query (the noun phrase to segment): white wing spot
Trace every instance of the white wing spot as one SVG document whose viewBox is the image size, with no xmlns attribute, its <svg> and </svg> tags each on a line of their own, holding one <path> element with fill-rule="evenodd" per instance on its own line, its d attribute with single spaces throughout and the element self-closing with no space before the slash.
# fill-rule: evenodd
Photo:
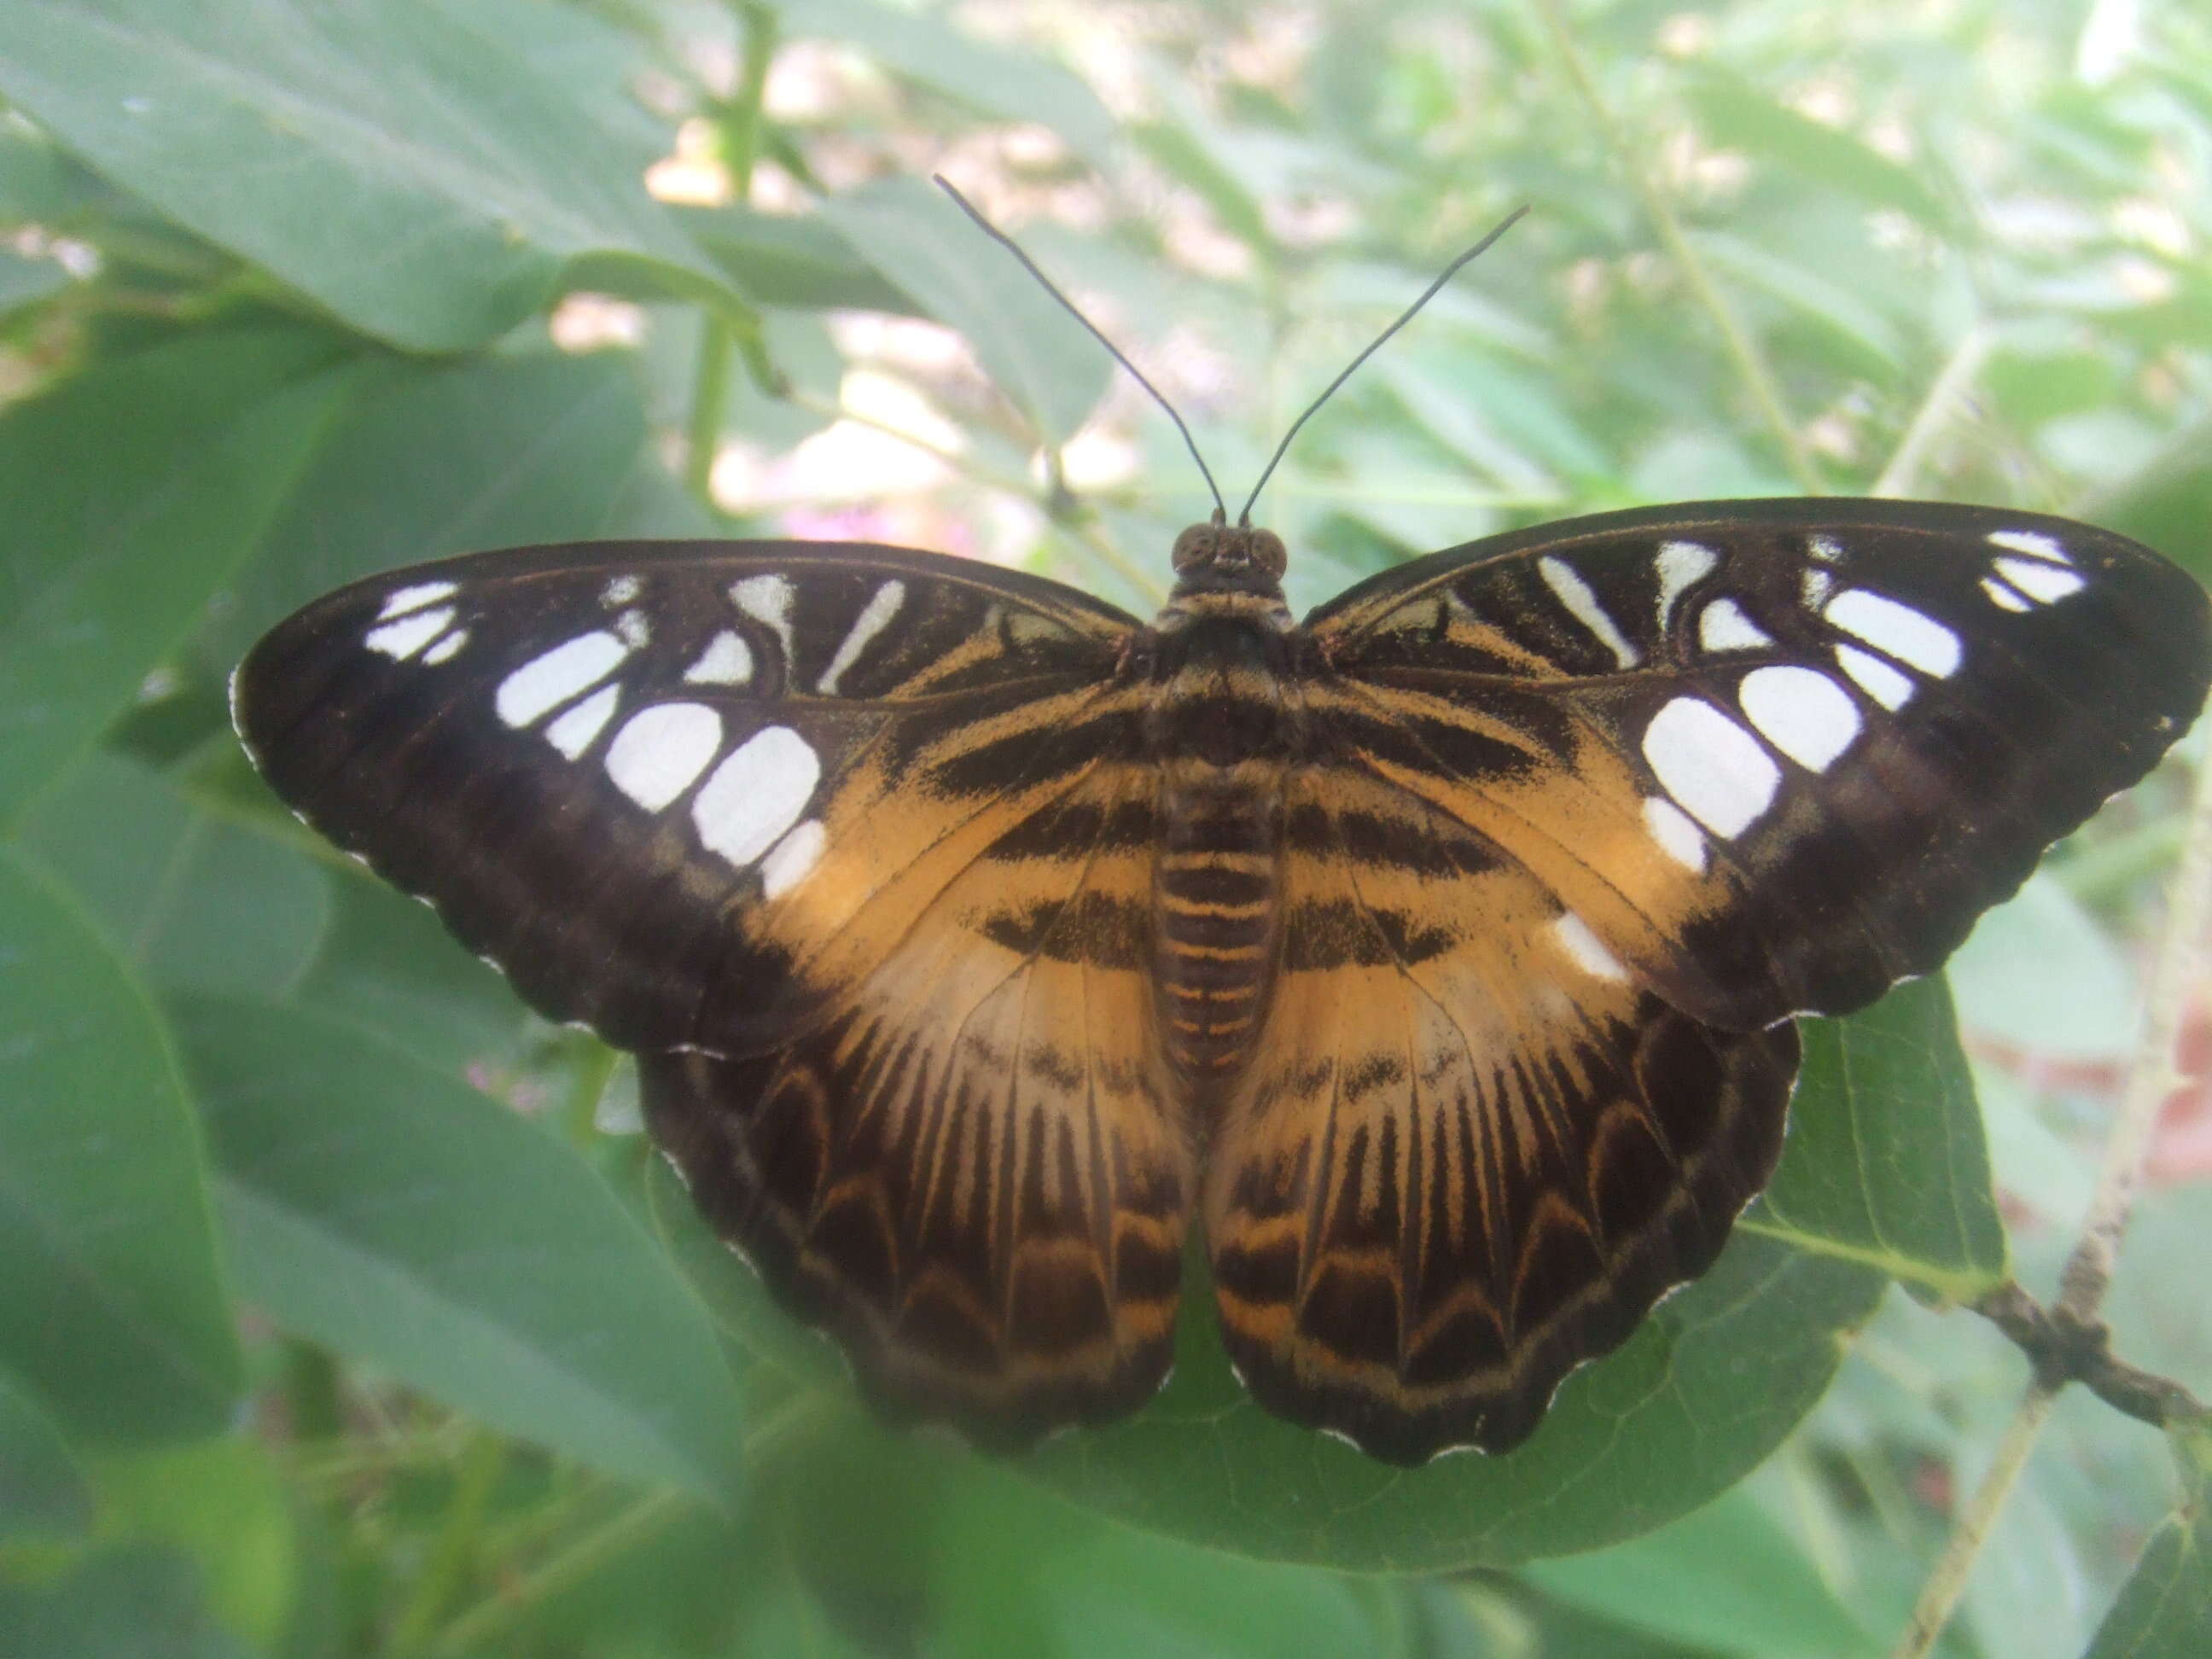
<svg viewBox="0 0 2212 1659">
<path fill-rule="evenodd" d="M 1731 838 L 1753 824 L 1770 805 L 1781 778 L 1780 768 L 1751 734 L 1715 706 L 1693 697 L 1676 697 L 1661 708 L 1646 728 L 1642 752 L 1662 787 L 1685 811 L 1717 835 Z"/>
<path fill-rule="evenodd" d="M 826 843 L 826 832 L 821 821 L 811 819 L 803 822 L 781 838 L 760 862 L 764 896 L 771 901 L 800 883 L 818 861 Z"/>
<path fill-rule="evenodd" d="M 1835 657 L 1845 673 L 1885 709 L 1894 711 L 1903 707 L 1912 696 L 1916 689 L 1913 680 L 1885 660 L 1852 646 L 1839 644 L 1833 647 Z"/>
<path fill-rule="evenodd" d="M 638 598 L 642 590 L 641 580 L 633 574 L 617 576 L 610 580 L 601 592 L 599 603 L 610 609 L 631 604 Z"/>
<path fill-rule="evenodd" d="M 453 630 L 429 647 L 423 654 L 422 660 L 426 665 L 439 665 L 449 660 L 465 647 L 469 637 L 469 630 L 465 628 Z"/>
<path fill-rule="evenodd" d="M 611 633 L 596 630 L 569 640 L 538 656 L 506 677 L 495 692 L 495 707 L 501 719 L 510 727 L 521 727 L 605 678 L 629 653 L 630 647 Z"/>
<path fill-rule="evenodd" d="M 1822 613 L 1830 623 L 1935 678 L 1947 678 L 1957 669 L 1962 656 L 1959 636 L 1949 628 L 1909 606 L 1870 590 L 1852 587 L 1837 595 Z"/>
<path fill-rule="evenodd" d="M 1855 701 L 1833 679 L 1814 670 L 1796 665 L 1759 668 L 1745 677 L 1737 691 L 1743 710 L 1756 729 L 1787 757 L 1812 771 L 1824 771 L 1856 741 L 1863 725 Z"/>
<path fill-rule="evenodd" d="M 739 685 L 748 683 L 753 672 L 752 654 L 742 636 L 727 629 L 715 635 L 696 661 L 685 672 L 684 678 L 689 683 Z"/>
<path fill-rule="evenodd" d="M 1733 599 L 1721 597 L 1705 606 L 1699 616 L 1698 641 L 1704 651 L 1715 652 L 1753 649 L 1774 644 L 1773 639 L 1753 622 Z"/>
<path fill-rule="evenodd" d="M 798 732 L 785 726 L 766 726 L 726 757 L 702 785 L 692 804 L 692 816 L 704 847 L 740 866 L 758 858 L 785 835 L 798 820 L 820 779 L 820 764 L 814 750 Z"/>
<path fill-rule="evenodd" d="M 1674 609 L 1685 591 L 1717 568 L 1718 556 L 1710 549 L 1698 543 L 1671 539 L 1661 544 L 1654 558 L 1658 586 L 1656 611 L 1658 629 L 1663 635 L 1669 627 Z"/>
<path fill-rule="evenodd" d="M 1553 924 L 1554 937 L 1571 959 L 1591 976 L 1615 983 L 1627 981 L 1627 970 L 1606 948 L 1585 922 L 1573 912 L 1566 912 Z"/>
<path fill-rule="evenodd" d="M 1594 591 L 1573 568 L 1554 556 L 1544 556 L 1537 561 L 1540 576 L 1564 608 L 1611 651 L 1621 668 L 1634 667 L 1640 659 L 1638 653 L 1602 608 Z"/>
<path fill-rule="evenodd" d="M 854 665 L 868 644 L 889 624 L 902 604 L 905 590 L 903 583 L 895 579 L 884 581 L 873 593 L 855 620 L 817 684 L 817 691 L 823 696 L 835 696 L 841 676 Z"/>
<path fill-rule="evenodd" d="M 1810 558 L 1827 563 L 1840 563 L 1844 557 L 1844 550 L 1837 541 L 1826 535 L 1816 534 L 1808 538 L 1807 550 Z"/>
<path fill-rule="evenodd" d="M 793 652 L 791 613 L 795 593 L 791 580 L 781 574 L 770 574 L 743 579 L 730 588 L 731 599 L 741 611 L 774 630 L 782 646 L 787 665 L 792 661 Z"/>
<path fill-rule="evenodd" d="M 1693 821 L 1668 800 L 1656 796 L 1645 798 L 1642 805 L 1648 829 L 1663 852 L 1676 862 L 1696 873 L 1703 874 L 1706 866 L 1706 848 L 1704 833 Z"/>
<path fill-rule="evenodd" d="M 367 647 L 397 660 L 405 660 L 447 629 L 455 613 L 449 606 L 429 611 L 416 612 L 371 629 L 363 641 Z"/>
<path fill-rule="evenodd" d="M 396 590 L 386 598 L 377 619 L 382 621 L 452 598 L 459 590 L 456 582 L 440 580 L 412 585 Z"/>
<path fill-rule="evenodd" d="M 641 610 L 631 609 L 622 611 L 614 618 L 613 630 L 627 647 L 632 650 L 642 649 L 650 642 L 651 634 L 649 623 Z"/>
<path fill-rule="evenodd" d="M 1999 531 L 1988 533 L 1985 540 L 1992 545 L 2063 564 L 2072 564 L 2071 557 L 2059 541 L 2050 534 L 2030 531 Z"/>
<path fill-rule="evenodd" d="M 621 698 L 620 685 L 608 685 L 581 701 L 551 721 L 544 733 L 548 742 L 568 759 L 576 760 L 587 750 L 613 715 Z"/>
<path fill-rule="evenodd" d="M 1817 612 L 1827 603 L 1835 586 L 1835 578 L 1832 571 L 1818 565 L 1807 568 L 1802 580 L 1802 596 L 1805 607 Z"/>
<path fill-rule="evenodd" d="M 2074 570 L 2033 559 L 2004 556 L 1996 559 L 1996 574 L 2027 597 L 2039 603 L 2050 604 L 2075 592 L 2085 586 L 2085 579 Z"/>
<path fill-rule="evenodd" d="M 677 702 L 648 706 L 632 716 L 610 742 L 604 763 L 610 780 L 647 812 L 661 811 L 689 788 L 720 750 L 723 735 L 721 717 L 714 709 L 697 702 Z"/>
<path fill-rule="evenodd" d="M 2001 609 L 2015 613 L 2026 613 L 2033 608 L 2033 602 L 2004 582 L 1994 577 L 1982 579 L 1979 586 L 1984 596 Z"/>
</svg>

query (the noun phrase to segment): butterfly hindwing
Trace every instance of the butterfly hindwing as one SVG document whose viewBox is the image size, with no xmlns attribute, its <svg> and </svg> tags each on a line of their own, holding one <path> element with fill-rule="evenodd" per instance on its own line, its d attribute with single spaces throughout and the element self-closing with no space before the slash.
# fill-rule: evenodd
<svg viewBox="0 0 2212 1659">
<path fill-rule="evenodd" d="M 1282 947 L 1272 1010 L 1254 1060 L 1233 1091 L 1210 1155 L 1205 1212 L 1224 1340 L 1255 1396 L 1279 1414 L 1345 1434 L 1373 1455 L 1416 1464 L 1447 1444 L 1507 1450 L 1532 1431 L 1567 1370 L 1618 1345 L 1667 1289 L 1705 1270 L 1775 1162 L 1797 1051 L 1793 1028 L 1735 1034 L 1699 1024 L 1638 986 L 1559 899 L 1494 844 L 1416 797 L 1352 768 L 1322 763 L 1294 774 L 1285 804 Z"/>
<path fill-rule="evenodd" d="M 748 1061 L 683 1054 L 646 1056 L 641 1077 L 648 1120 L 714 1224 L 744 1248 L 789 1306 L 838 1336 L 870 1395 L 895 1414 L 957 1423 L 982 1443 L 1019 1446 L 1058 1425 L 1121 1414 L 1151 1395 L 1170 1364 L 1182 1240 L 1194 1180 L 1193 1153 L 1151 1030 L 1148 951 L 1152 792 L 1149 770 L 1117 759 L 972 860 L 863 981 L 836 1018 L 782 1051 Z"/>
<path fill-rule="evenodd" d="M 1942 961 L 1984 909 L 2015 890 L 2044 848 L 2148 769 L 2202 705 L 2209 653 L 2206 596 L 2193 579 L 2127 539 L 2065 520 L 1984 507 L 1873 501 L 1710 502 L 1566 521 L 1431 556 L 1356 586 L 1307 622 L 1334 674 L 1328 692 L 1351 762 L 1417 794 L 1504 847 L 1646 982 L 1687 1013 L 1734 1029 L 1759 1027 L 1796 1012 L 1845 1013 Z"/>
<path fill-rule="evenodd" d="M 975 853 L 1097 761 L 1127 720 L 1102 694 L 1131 619 L 1059 586 L 949 557 L 866 545 L 725 543 L 580 545 L 502 552 L 427 565 L 355 584 L 310 605 L 267 635 L 238 671 L 233 697 L 240 734 L 272 784 L 308 822 L 404 889 L 430 900 L 463 943 L 495 961 L 549 1018 L 588 1022 L 618 1047 L 751 1050 L 820 1015 Z"/>
</svg>

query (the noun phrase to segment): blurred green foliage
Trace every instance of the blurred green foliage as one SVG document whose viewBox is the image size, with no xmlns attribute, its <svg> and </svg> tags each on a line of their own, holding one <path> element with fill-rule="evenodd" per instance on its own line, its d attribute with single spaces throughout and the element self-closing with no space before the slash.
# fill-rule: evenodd
<svg viewBox="0 0 2212 1659">
<path fill-rule="evenodd" d="M 495 977 L 274 807 L 228 738 L 223 676 L 261 627 L 352 575 L 480 546 L 611 535 L 792 533 L 830 522 L 1031 562 L 1142 608 L 1159 593 L 1169 538 L 1207 503 L 1177 440 L 1076 327 L 920 180 L 940 167 L 1011 228 L 1177 398 L 1227 488 L 1249 478 L 1297 410 L 1447 259 L 1518 201 L 1536 210 L 1317 416 L 1266 498 L 1304 604 L 1406 555 L 1549 517 L 1653 500 L 1833 489 L 2010 501 L 2094 517 L 2212 574 L 2212 23 L 2185 7 L 1763 0 L 1698 9 L 1528 0 L 1152 5 L 643 0 L 10 0 L 0 15 L 0 1652 L 44 1655 L 1352 1654 L 1829 1656 L 1885 1651 L 2021 1388 L 2019 1356 L 1954 1304 L 2016 1274 L 2045 1290 L 2079 1222 L 2136 1012 L 2132 959 L 2177 841 L 2183 779 L 2162 774 L 2087 830 L 1961 953 L 1952 981 L 1814 1032 L 1783 1173 L 1714 1273 L 1570 1387 L 1527 1449 L 1404 1473 L 1262 1417 L 1240 1395 L 1195 1297 L 1175 1382 L 1137 1419 L 1002 1465 L 868 1424 L 823 1346 L 775 1314 L 644 1151 L 627 1061 L 528 1018 Z M 2066 1397 L 1938 1650 L 2002 1658 L 2212 1651 L 2203 1451 Z M 2212 1152 L 2200 1103 L 2165 1142 L 2112 1310 L 2123 1354 L 2206 1390 L 2212 1333 L 2202 1287 Z"/>
</svg>

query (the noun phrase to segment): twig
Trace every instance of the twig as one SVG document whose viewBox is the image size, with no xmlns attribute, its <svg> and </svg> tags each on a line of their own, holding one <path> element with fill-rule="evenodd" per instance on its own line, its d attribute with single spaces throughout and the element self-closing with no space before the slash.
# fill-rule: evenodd
<svg viewBox="0 0 2212 1659">
<path fill-rule="evenodd" d="M 2122 1362 L 2110 1352 L 2108 1329 L 2100 1322 L 2084 1326 L 2042 1306 L 2015 1282 L 2009 1281 L 1975 1304 L 1975 1310 L 1990 1320 L 2027 1355 L 2039 1381 L 2054 1390 L 2077 1381 L 2121 1413 L 2163 1430 L 2185 1419 L 2204 1416 L 2207 1408 L 2181 1383 Z"/>
<path fill-rule="evenodd" d="M 1980 372 L 1994 343 L 1994 334 L 1986 325 L 1976 322 L 1965 334 L 1931 385 L 1899 444 L 1869 492 L 1875 496 L 1898 496 L 1912 488 L 1925 455 L 1938 432 L 1962 403 L 1966 391 Z"/>
<path fill-rule="evenodd" d="M 2072 1354 L 2074 1364 L 2103 1341 L 2099 1312 L 2141 1179 L 2142 1168 L 2161 1103 L 2179 1079 L 2172 1057 L 2200 958 L 2200 942 L 2212 913 L 2212 765 L 2200 765 L 2191 802 L 2190 824 L 2154 969 L 2142 1032 L 2111 1133 L 2081 1236 L 2063 1275 L 2060 1300 L 2049 1313 L 2053 1352 Z M 1924 1659 L 1953 1613 L 1996 1515 L 2016 1482 L 2062 1381 L 2046 1377 L 2047 1361 L 2039 1361 L 2039 1370 L 2007 1429 L 1996 1459 L 1958 1518 L 1892 1658 Z M 2016 1304 L 1999 1309 L 2006 1318 L 2022 1319 Z"/>
<path fill-rule="evenodd" d="M 1632 185 L 1694 297 L 1717 328 L 1746 388 L 1781 452 L 1790 473 L 1806 493 L 1825 494 L 1825 482 L 1785 409 L 1777 385 L 1755 343 L 1741 327 L 1683 231 L 1665 196 L 1640 161 L 1603 98 L 1567 27 L 1559 0 L 1539 0 L 1538 8 L 1571 79 L 1605 146 Z"/>
</svg>

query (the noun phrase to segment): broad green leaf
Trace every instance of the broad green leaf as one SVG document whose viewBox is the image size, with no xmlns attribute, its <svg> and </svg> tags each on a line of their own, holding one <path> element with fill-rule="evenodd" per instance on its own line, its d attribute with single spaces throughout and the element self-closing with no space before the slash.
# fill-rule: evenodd
<svg viewBox="0 0 2212 1659">
<path fill-rule="evenodd" d="M 1946 984 L 1939 975 L 1899 987 L 1872 1009 L 1847 1021 L 1801 1020 L 1806 1057 L 1784 1163 L 1768 1192 L 1741 1225 L 1820 1254 L 1864 1264 L 1928 1294 L 1965 1302 L 2001 1284 L 2009 1273 L 2004 1234 L 1992 1193 L 1985 1144 Z"/>
<path fill-rule="evenodd" d="M 225 674 L 262 631 L 307 601 L 342 583 L 399 565 L 486 548 L 638 533 L 650 497 L 639 488 L 641 469 L 654 469 L 636 376 L 625 353 L 603 352 L 578 357 L 543 351 L 434 367 L 392 367 L 348 414 L 265 538 L 268 551 L 238 586 L 235 602 L 206 635 L 216 668 Z"/>
<path fill-rule="evenodd" d="M 0 1545 L 22 1538 L 81 1535 L 93 1522 L 94 1501 L 83 1472 L 52 1415 L 13 1376 L 0 1370 Z"/>
<path fill-rule="evenodd" d="M 1079 1659 L 1114 1659 L 1134 1654 L 1208 1659 L 1273 1659 L 1274 1656 L 1382 1659 L 1406 1650 L 1379 1626 L 1370 1601 L 1346 1577 L 1315 1568 L 1240 1559 L 1127 1528 L 1072 1508 L 994 1465 L 970 1459 L 954 1473 L 928 1529 L 936 1629 L 950 1652 L 1022 1651 Z"/>
<path fill-rule="evenodd" d="M 0 847 L 0 1363 L 33 1390 L 75 1434 L 131 1443 L 211 1431 L 226 1423 L 241 1385 L 240 1364 L 216 1252 L 199 1144 L 161 1029 L 137 981 L 53 882 L 15 851 Z"/>
<path fill-rule="evenodd" d="M 2212 419 L 2205 419 L 2176 432 L 2156 459 L 2123 479 L 2098 490 L 2079 507 L 2084 519 L 2138 538 L 2165 553 L 2204 580 L 2212 580 L 2212 547 L 2202 532 L 2212 517 Z"/>
<path fill-rule="evenodd" d="M 169 1547 L 134 1540 L 106 1547 L 57 1578 L 14 1583 L 0 1577 L 0 1643 L 9 1653 L 45 1659 L 247 1659 L 252 1650 L 212 1616 L 191 1562 Z"/>
<path fill-rule="evenodd" d="M 1804 1546 L 1755 1486 L 1755 1479 L 1658 1531 L 1607 1549 L 1529 1565 L 1522 1576 L 1565 1601 L 1620 1623 L 1702 1650 L 1749 1656 L 1751 1659 L 1819 1659 L 1873 1649 L 1874 1641 L 1825 1581 Z"/>
<path fill-rule="evenodd" d="M 331 350 L 325 337 L 282 330 L 212 330 L 94 368 L 46 398 L 0 416 L 0 824 L 19 813 L 26 801 L 127 706 L 145 676 L 185 635 L 210 599 L 252 550 L 299 477 L 353 383 L 348 368 L 325 368 Z"/>
<path fill-rule="evenodd" d="M 1175 1376 L 1155 1404 L 1127 1423 L 1048 1443 L 1024 1468 L 1064 1495 L 1148 1528 L 1243 1554 L 1358 1571 L 1449 1571 L 1597 1547 L 1658 1527 L 1716 1496 L 1759 1462 L 1819 1399 L 1841 1356 L 1840 1336 L 1868 1316 L 1885 1282 L 1871 1271 L 1740 1233 L 1709 1275 L 1664 1303 L 1623 1350 L 1568 1379 L 1534 1440 L 1506 1457 L 1451 1456 L 1411 1472 L 1379 1464 L 1342 1444 L 1270 1418 L 1250 1402 L 1228 1370 L 1201 1282 L 1189 1285 Z"/>
<path fill-rule="evenodd" d="M 1708 73 L 1691 89 L 1690 100 L 1710 137 L 1718 145 L 1748 152 L 1759 164 L 1817 182 L 1849 195 L 1869 208 L 1887 208 L 1910 216 L 1931 230 L 1945 234 L 1955 228 L 1955 216 L 1929 184 L 1931 170 L 1924 161 L 1912 166 L 1891 159 L 1846 131 L 1812 118 L 1774 100 L 1740 82 Z"/>
<path fill-rule="evenodd" d="M 243 1295 L 265 1306 L 278 1322 L 500 1427 L 623 1478 L 724 1498 L 736 1478 L 739 1404 L 703 1307 L 608 1188 L 550 1135 L 374 1033 L 327 1014 L 223 1000 L 191 999 L 179 1010 L 181 1042 L 206 1113 Z"/>
<path fill-rule="evenodd" d="M 186 1446 L 105 1460 L 96 1473 L 106 1523 L 124 1534 L 173 1547 L 198 1565 L 208 1607 L 227 1628 L 265 1646 L 282 1632 L 295 1595 L 295 1557 L 290 1497 L 275 1457 L 260 1442 L 246 1437 L 227 1437 Z"/>
<path fill-rule="evenodd" d="M 1029 416 L 1044 442 L 1063 441 L 1085 422 L 1105 389 L 1113 362 L 1085 331 L 1006 252 L 970 224 L 946 197 L 919 180 L 897 178 L 830 198 L 823 213 L 863 258 L 946 325 L 962 333 L 1001 392 Z"/>
<path fill-rule="evenodd" d="M 1732 234 L 1704 231 L 1693 238 L 1697 249 L 1717 270 L 1823 329 L 1850 354 L 1849 366 L 1860 373 L 1885 379 L 1895 372 L 1905 356 L 1905 344 L 1895 323 L 1874 307 L 1858 290 L 1831 277 L 1817 268 Z"/>
<path fill-rule="evenodd" d="M 331 885 L 331 919 L 319 953 L 289 1000 L 375 1030 L 406 1047 L 417 1059 L 457 1078 L 477 1062 L 512 1060 L 518 1055 L 532 1018 L 499 972 L 468 952 L 445 931 L 433 911 L 351 866 Z"/>
<path fill-rule="evenodd" d="M 1986 914 L 1945 969 L 1964 1024 L 1977 1033 L 1991 1036 L 2035 1055 L 2072 1060 L 2122 1060 L 2131 1053 L 2141 1017 L 2140 995 L 2115 944 L 2063 884 L 2049 872 L 2038 872 L 2013 899 Z"/>
<path fill-rule="evenodd" d="M 52 223 L 65 220 L 99 198 L 106 187 L 75 159 L 17 113 L 0 110 L 0 225 L 29 222 Z"/>
<path fill-rule="evenodd" d="M 1111 165 L 1117 125 L 1087 83 L 1060 66 L 1031 55 L 969 37 L 945 13 L 926 15 L 872 0 L 787 0 L 777 9 L 786 36 L 834 40 L 858 47 L 884 67 L 983 113 L 1037 125 L 1056 133 L 1076 152 L 1097 167 Z"/>
<path fill-rule="evenodd" d="M 191 803 L 154 769 L 111 753 L 96 753 L 33 808 L 22 837 L 70 885 L 123 956 L 156 987 L 281 995 L 298 982 L 319 946 L 330 917 L 329 877 L 310 855 Z"/>
<path fill-rule="evenodd" d="M 0 246 L 0 318 L 30 306 L 67 287 L 71 280 L 68 273 L 52 259 L 29 259 Z"/>
<path fill-rule="evenodd" d="M 2183 1427 L 2172 1436 L 2183 1491 L 2179 1506 L 2152 1534 L 2118 1600 L 2100 1628 L 2085 1659 L 2202 1659 L 2208 1632 L 2212 1632 L 2212 1432 L 2201 1424 Z"/>
<path fill-rule="evenodd" d="M 621 277 L 734 307 L 735 295 L 643 189 L 644 152 L 617 76 L 576 74 L 576 64 L 623 50 L 623 36 L 571 7 L 509 0 L 357 0 L 304 7 L 244 0 L 12 0 L 0 10 L 0 90 L 111 178 L 198 234 L 260 264 L 360 331 L 413 350 L 458 350 L 489 342 L 544 305 L 564 283 Z"/>
<path fill-rule="evenodd" d="M 916 305 L 896 283 L 867 264 L 837 232 L 822 220 L 760 213 L 738 207 L 681 207 L 672 210 L 696 242 L 718 262 L 740 291 L 758 305 L 809 310 L 849 308 L 911 314 Z"/>
</svg>

